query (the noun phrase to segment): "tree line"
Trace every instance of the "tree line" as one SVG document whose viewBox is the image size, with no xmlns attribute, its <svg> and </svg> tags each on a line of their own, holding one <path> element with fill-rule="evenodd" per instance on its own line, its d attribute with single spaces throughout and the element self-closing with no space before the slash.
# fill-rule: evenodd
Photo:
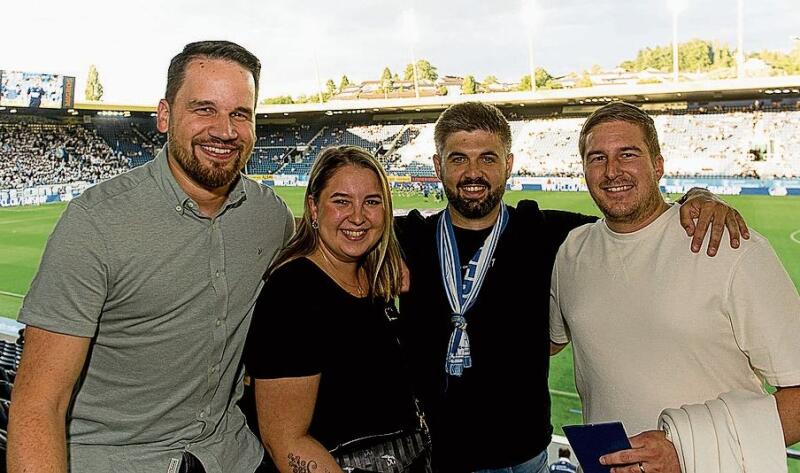
<svg viewBox="0 0 800 473">
<path fill-rule="evenodd" d="M 730 78 L 736 76 L 736 51 L 726 44 L 715 41 L 694 39 L 680 44 L 678 48 L 679 70 L 685 72 L 706 73 L 711 78 Z M 653 70 L 665 73 L 672 71 L 672 45 L 641 48 L 633 59 L 623 61 L 617 66 L 627 72 L 639 72 Z M 800 41 L 796 41 L 793 49 L 787 53 L 765 50 L 748 53 L 746 59 L 759 59 L 771 68 L 770 75 L 800 75 Z M 332 79 L 328 79 L 323 90 L 316 93 L 294 97 L 287 95 L 263 99 L 262 104 L 288 104 L 327 101 L 346 90 L 352 83 L 346 74 L 337 83 Z M 410 63 L 404 67 L 401 75 L 384 66 L 379 78 L 380 90 L 386 98 L 414 79 L 414 66 Z M 464 75 L 461 85 L 462 95 L 491 92 L 499 82 L 496 76 L 490 75 L 479 81 L 472 74 Z M 102 99 L 103 87 L 96 68 L 93 64 L 89 70 L 85 92 L 86 100 L 98 101 Z M 554 89 L 563 87 L 560 81 L 564 77 L 555 77 L 543 68 L 536 68 L 535 73 L 535 89 Z M 416 61 L 417 80 L 435 83 L 440 76 L 437 68 L 427 58 Z M 601 66 L 594 66 L 575 75 L 575 87 L 592 87 L 591 75 L 602 71 Z M 503 90 L 531 91 L 531 74 L 525 74 L 515 83 L 508 86 Z M 442 96 L 447 93 L 447 89 L 441 85 L 436 92 Z"/>
</svg>

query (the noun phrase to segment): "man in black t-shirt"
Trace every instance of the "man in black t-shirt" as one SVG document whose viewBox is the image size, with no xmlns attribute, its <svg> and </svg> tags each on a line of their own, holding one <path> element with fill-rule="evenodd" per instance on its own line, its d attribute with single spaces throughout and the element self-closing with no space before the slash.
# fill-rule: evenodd
<svg viewBox="0 0 800 473">
<path fill-rule="evenodd" d="M 535 201 L 522 201 L 515 208 L 501 203 L 513 165 L 510 128 L 503 114 L 493 105 L 471 102 L 455 104 L 443 112 L 436 124 L 434 165 L 448 201 L 448 209 L 426 218 L 416 210 L 395 220 L 398 234 L 411 275 L 410 291 L 401 296 L 403 330 L 402 337 L 418 394 L 429 419 L 433 443 L 434 460 L 441 472 L 491 471 L 501 469 L 518 473 L 547 473 L 547 448 L 551 437 L 549 389 L 547 385 L 549 356 L 548 313 L 551 270 L 556 252 L 569 231 L 596 218 L 563 211 L 540 210 Z M 739 214 L 705 193 L 681 211 L 688 232 L 695 230 L 691 218 L 704 209 L 697 228 L 709 225 L 706 212 L 716 212 L 715 221 L 725 221 L 738 239 Z M 710 244 L 717 247 L 722 233 L 721 225 L 713 233 Z M 705 230 L 694 233 L 697 252 Z"/>
</svg>

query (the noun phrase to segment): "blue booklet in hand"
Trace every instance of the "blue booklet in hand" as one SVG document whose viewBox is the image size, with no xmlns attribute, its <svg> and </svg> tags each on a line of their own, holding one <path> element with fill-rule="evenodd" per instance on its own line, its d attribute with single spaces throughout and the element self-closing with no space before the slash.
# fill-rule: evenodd
<svg viewBox="0 0 800 473">
<path fill-rule="evenodd" d="M 606 454 L 631 448 L 627 435 L 621 422 L 605 423 L 563 426 L 563 430 L 580 464 L 584 473 L 610 473 L 610 467 L 600 464 L 599 458 Z"/>
</svg>

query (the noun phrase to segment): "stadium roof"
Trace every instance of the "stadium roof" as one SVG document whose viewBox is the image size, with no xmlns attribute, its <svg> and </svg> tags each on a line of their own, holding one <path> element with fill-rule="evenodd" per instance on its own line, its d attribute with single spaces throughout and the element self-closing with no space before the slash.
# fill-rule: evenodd
<svg viewBox="0 0 800 473">
<path fill-rule="evenodd" d="M 257 112 L 271 117 L 320 112 L 328 114 L 362 112 L 375 113 L 384 112 L 439 111 L 452 104 L 468 100 L 486 102 L 507 106 L 555 106 L 578 105 L 607 102 L 613 100 L 622 100 L 638 103 L 648 102 L 701 101 L 733 100 L 760 96 L 769 97 L 775 92 L 800 97 L 800 76 L 780 76 L 774 77 L 670 83 L 596 86 L 585 88 L 538 90 L 534 93 L 528 92 L 507 92 L 466 95 L 422 97 L 418 99 L 383 99 L 331 101 L 324 103 L 273 105 L 259 105 Z"/>
<path fill-rule="evenodd" d="M 585 88 L 571 88 L 525 92 L 507 92 L 394 99 L 336 100 L 323 103 L 290 104 L 284 105 L 257 105 L 257 117 L 260 122 L 285 123 L 337 115 L 371 115 L 373 119 L 390 119 L 417 114 L 424 116 L 436 114 L 451 104 L 469 100 L 493 103 L 504 108 L 525 107 L 529 110 L 557 107 L 577 113 L 589 112 L 590 108 L 614 100 L 623 100 L 638 104 L 651 103 L 680 105 L 689 102 L 709 102 L 743 100 L 772 100 L 780 98 L 800 98 L 800 76 L 777 76 L 773 77 L 649 84 L 596 86 Z M 95 102 L 75 103 L 73 115 L 102 113 L 117 114 L 153 114 L 156 110 L 156 104 L 149 106 Z M 21 108 L 19 113 L 27 113 L 33 110 Z"/>
</svg>

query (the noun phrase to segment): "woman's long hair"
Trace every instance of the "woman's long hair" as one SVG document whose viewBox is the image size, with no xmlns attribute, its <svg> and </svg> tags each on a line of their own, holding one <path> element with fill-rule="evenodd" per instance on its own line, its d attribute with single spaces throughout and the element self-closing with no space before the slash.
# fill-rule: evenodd
<svg viewBox="0 0 800 473">
<path fill-rule="evenodd" d="M 320 243 L 318 231 L 313 228 L 310 206 L 312 200 L 319 206 L 321 193 L 335 173 L 344 166 L 351 165 L 367 169 L 375 173 L 380 184 L 384 211 L 384 229 L 378 244 L 358 261 L 358 266 L 364 268 L 369 284 L 369 295 L 387 301 L 399 295 L 402 276 L 401 272 L 402 260 L 400 248 L 394 232 L 392 199 L 387 177 L 383 168 L 374 156 L 359 146 L 338 146 L 324 149 L 317 157 L 311 169 L 307 188 L 304 199 L 304 213 L 295 233 L 267 270 L 267 276 L 280 267 L 293 260 L 311 255 Z"/>
</svg>

